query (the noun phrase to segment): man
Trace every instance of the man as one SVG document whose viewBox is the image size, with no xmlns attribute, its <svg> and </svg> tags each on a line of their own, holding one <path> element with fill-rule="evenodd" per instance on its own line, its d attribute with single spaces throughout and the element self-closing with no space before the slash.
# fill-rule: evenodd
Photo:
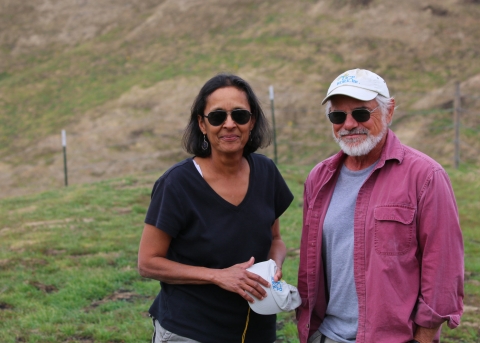
<svg viewBox="0 0 480 343">
<path fill-rule="evenodd" d="M 297 310 L 298 328 L 301 343 L 322 343 L 341 342 L 372 343 L 439 342 L 440 327 L 445 320 L 450 328 L 458 327 L 463 306 L 463 243 L 454 194 L 447 174 L 439 164 L 424 154 L 402 144 L 388 127 L 394 114 L 395 102 L 390 96 L 386 83 L 381 77 L 367 70 L 356 69 L 345 72 L 333 81 L 322 104 L 326 104 L 327 116 L 332 123 L 333 136 L 340 146 L 342 151 L 320 163 L 310 172 L 305 184 L 303 225 L 298 283 L 302 304 Z"/>
</svg>

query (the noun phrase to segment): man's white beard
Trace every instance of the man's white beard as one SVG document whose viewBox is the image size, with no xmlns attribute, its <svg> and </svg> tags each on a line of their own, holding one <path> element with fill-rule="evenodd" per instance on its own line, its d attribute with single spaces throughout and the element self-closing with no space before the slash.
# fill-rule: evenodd
<svg viewBox="0 0 480 343">
<path fill-rule="evenodd" d="M 367 155 L 370 151 L 376 147 L 378 143 L 382 140 L 387 131 L 387 126 L 386 119 L 382 114 L 382 123 L 383 127 L 381 132 L 377 136 L 371 135 L 369 130 L 365 128 L 357 128 L 349 131 L 343 129 L 338 132 L 339 137 L 336 137 L 334 133 L 333 134 L 335 140 L 340 146 L 344 153 L 350 156 L 363 156 Z M 350 139 L 345 140 L 341 137 L 348 134 L 366 134 L 366 138 Z"/>
</svg>

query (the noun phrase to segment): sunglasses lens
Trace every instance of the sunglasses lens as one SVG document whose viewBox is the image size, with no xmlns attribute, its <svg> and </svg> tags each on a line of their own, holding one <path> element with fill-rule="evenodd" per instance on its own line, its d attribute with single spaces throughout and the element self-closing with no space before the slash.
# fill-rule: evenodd
<svg viewBox="0 0 480 343">
<path fill-rule="evenodd" d="M 328 114 L 328 116 L 330 121 L 334 124 L 342 124 L 345 120 L 347 115 L 345 112 L 341 111 L 333 111 Z"/>
<path fill-rule="evenodd" d="M 209 113 L 207 117 L 210 124 L 214 126 L 218 126 L 225 122 L 227 116 L 227 112 L 226 111 L 218 110 L 219 111 L 214 111 Z"/>
<path fill-rule="evenodd" d="M 242 125 L 248 123 L 250 119 L 251 115 L 251 113 L 247 110 L 239 109 L 237 110 L 233 110 L 231 113 L 232 119 L 238 124 Z"/>
<path fill-rule="evenodd" d="M 352 117 L 358 122 L 365 122 L 369 120 L 370 118 L 370 111 L 366 109 L 356 109 L 352 111 Z M 347 115 L 345 112 L 341 111 L 333 111 L 328 114 L 328 116 L 330 121 L 334 124 L 341 124 L 345 122 Z"/>
<path fill-rule="evenodd" d="M 369 120 L 370 118 L 370 111 L 369 111 L 366 109 L 356 109 L 352 111 L 352 115 L 354 119 L 358 122 L 364 122 Z"/>
<path fill-rule="evenodd" d="M 222 110 L 217 110 L 210 113 L 206 116 L 210 124 L 214 126 L 218 126 L 224 123 L 227 117 L 227 112 Z M 232 111 L 231 114 L 232 119 L 238 124 L 242 125 L 248 123 L 252 114 L 248 110 L 238 109 Z"/>
</svg>

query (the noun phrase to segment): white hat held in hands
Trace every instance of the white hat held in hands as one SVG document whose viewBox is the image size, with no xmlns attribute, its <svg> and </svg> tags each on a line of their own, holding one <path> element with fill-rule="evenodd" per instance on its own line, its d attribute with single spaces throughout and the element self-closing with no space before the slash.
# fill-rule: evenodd
<svg viewBox="0 0 480 343">
<path fill-rule="evenodd" d="M 301 303 L 301 299 L 296 287 L 288 284 L 284 281 L 274 281 L 274 277 L 277 269 L 276 263 L 271 259 L 268 261 L 257 263 L 247 269 L 247 270 L 260 276 L 272 285 L 268 288 L 262 285 L 263 289 L 267 292 L 267 296 L 261 301 L 248 292 L 247 293 L 255 299 L 254 303 L 249 303 L 251 309 L 258 314 L 266 315 L 275 314 L 283 311 L 287 312 L 296 309 Z"/>
</svg>

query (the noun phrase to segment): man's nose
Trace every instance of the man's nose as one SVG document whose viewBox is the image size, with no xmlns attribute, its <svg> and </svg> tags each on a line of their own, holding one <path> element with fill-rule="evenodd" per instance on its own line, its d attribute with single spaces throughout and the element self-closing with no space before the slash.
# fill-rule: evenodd
<svg viewBox="0 0 480 343">
<path fill-rule="evenodd" d="M 348 113 L 346 117 L 346 119 L 343 126 L 344 128 L 345 129 L 350 130 L 354 128 L 358 127 L 358 123 L 353 117 L 351 114 L 352 113 Z"/>
</svg>

